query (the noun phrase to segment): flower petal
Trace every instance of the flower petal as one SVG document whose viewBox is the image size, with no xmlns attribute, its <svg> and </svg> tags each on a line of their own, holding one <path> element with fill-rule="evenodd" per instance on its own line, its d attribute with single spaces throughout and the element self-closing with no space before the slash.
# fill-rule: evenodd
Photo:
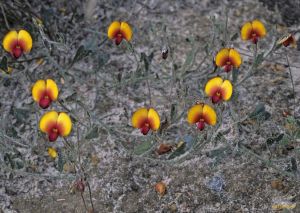
<svg viewBox="0 0 300 213">
<path fill-rule="evenodd" d="M 18 34 L 18 43 L 22 48 L 22 50 L 26 53 L 30 52 L 30 51 L 32 47 L 32 38 L 30 34 L 25 30 L 20 30 Z"/>
<path fill-rule="evenodd" d="M 32 95 L 33 99 L 37 102 L 39 102 L 43 95 L 46 89 L 46 84 L 44 80 L 39 80 L 33 85 L 32 90 Z"/>
<path fill-rule="evenodd" d="M 210 97 L 214 95 L 216 91 L 216 89 L 217 91 L 222 84 L 223 83 L 223 79 L 220 77 L 215 77 L 211 79 L 206 83 L 205 88 L 205 93 Z"/>
<path fill-rule="evenodd" d="M 150 108 L 148 112 L 148 119 L 150 126 L 150 127 L 152 130 L 156 130 L 159 129 L 160 125 L 160 118 L 157 112 L 152 108 Z"/>
<path fill-rule="evenodd" d="M 124 22 L 121 22 L 120 30 L 124 38 L 128 41 L 130 41 L 132 37 L 132 30 L 128 23 Z"/>
<path fill-rule="evenodd" d="M 120 22 L 116 21 L 115 21 L 111 23 L 108 29 L 108 38 L 111 39 L 115 38 L 116 34 L 120 31 L 120 24 L 121 26 Z"/>
<path fill-rule="evenodd" d="M 190 108 L 187 115 L 187 120 L 189 124 L 194 124 L 198 122 L 199 121 L 203 111 L 203 104 L 196 104 Z"/>
<path fill-rule="evenodd" d="M 205 122 L 210 125 L 214 126 L 216 124 L 217 120 L 217 116 L 215 110 L 211 107 L 209 105 L 205 104 L 203 108 L 203 117 L 205 118 Z"/>
<path fill-rule="evenodd" d="M 132 126 L 135 128 L 141 128 L 144 124 L 148 117 L 148 110 L 145 108 L 141 108 L 139 109 L 133 113 L 132 118 Z"/>
<path fill-rule="evenodd" d="M 70 118 L 67 113 L 62 112 L 60 113 L 59 114 L 57 120 L 57 124 L 59 135 L 64 137 L 69 135 L 72 129 L 72 122 Z"/>
<path fill-rule="evenodd" d="M 251 39 L 251 35 L 253 28 L 252 29 L 252 24 L 249 22 L 248 22 L 244 24 L 241 30 L 241 36 L 242 40 L 247 40 Z"/>
<path fill-rule="evenodd" d="M 221 89 L 222 99 L 226 101 L 230 99 L 232 95 L 233 89 L 233 87 L 230 81 L 229 80 L 225 80 L 221 86 Z"/>
<path fill-rule="evenodd" d="M 47 79 L 46 84 L 47 93 L 52 101 L 55 101 L 57 99 L 59 91 L 58 88 L 57 84 L 51 79 Z"/>
<path fill-rule="evenodd" d="M 237 68 L 238 67 L 241 65 L 242 61 L 240 54 L 234 49 L 231 48 L 229 52 L 229 57 L 231 61 L 233 66 Z"/>
<path fill-rule="evenodd" d="M 18 33 L 15 31 L 12 31 L 8 32 L 5 36 L 3 40 L 3 48 L 8 52 L 12 52 L 14 45 L 17 44 L 18 38 Z"/>
<path fill-rule="evenodd" d="M 258 20 L 254 20 L 253 22 L 252 20 L 252 27 L 254 32 L 255 30 L 255 32 L 258 36 L 262 38 L 263 37 L 266 35 L 266 30 L 263 24 L 263 23 Z"/>
<path fill-rule="evenodd" d="M 45 133 L 47 133 L 49 134 L 54 126 L 56 125 L 58 117 L 58 113 L 55 111 L 52 111 L 45 113 L 40 120 L 39 127 L 40 125 L 40 130 Z"/>
<path fill-rule="evenodd" d="M 217 66 L 222 67 L 225 65 L 226 65 L 227 59 L 228 61 L 229 54 L 229 50 L 228 48 L 224 48 L 222 49 L 217 53 L 215 61 Z"/>
</svg>

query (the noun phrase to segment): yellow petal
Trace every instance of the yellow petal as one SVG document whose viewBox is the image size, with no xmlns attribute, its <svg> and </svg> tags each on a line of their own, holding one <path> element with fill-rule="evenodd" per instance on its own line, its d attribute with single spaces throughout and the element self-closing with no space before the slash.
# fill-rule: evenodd
<svg viewBox="0 0 300 213">
<path fill-rule="evenodd" d="M 59 132 L 60 136 L 63 136 L 64 137 L 69 135 L 72 129 L 72 122 L 70 118 L 67 113 L 61 112 L 58 117 L 57 121 L 57 125 Z"/>
<path fill-rule="evenodd" d="M 50 147 L 51 148 L 47 148 L 49 149 L 47 150 L 50 157 L 54 159 L 56 158 L 58 154 L 57 153 L 57 152 L 54 148 Z"/>
<path fill-rule="evenodd" d="M 241 65 L 242 61 L 240 54 L 234 49 L 230 49 L 229 53 L 229 57 L 231 61 L 233 66 L 237 68 L 238 67 Z"/>
<path fill-rule="evenodd" d="M 46 89 L 46 84 L 44 80 L 38 80 L 34 85 L 32 88 L 32 95 L 33 99 L 37 102 L 39 102 Z"/>
<path fill-rule="evenodd" d="M 52 111 L 45 113 L 40 120 L 39 127 L 40 125 L 40 130 L 45 133 L 49 133 L 53 127 L 55 125 L 56 125 L 58 117 L 58 113 L 55 111 Z"/>
<path fill-rule="evenodd" d="M 217 116 L 215 110 L 211 107 L 209 105 L 205 104 L 203 108 L 203 117 L 205 118 L 205 122 L 210 125 L 214 126 L 216 124 L 217 120 Z"/>
<path fill-rule="evenodd" d="M 18 42 L 21 47 L 22 47 L 22 49 L 25 53 L 29 53 L 32 47 L 32 39 L 30 34 L 25 30 L 20 30 L 18 34 Z"/>
<path fill-rule="evenodd" d="M 224 48 L 222 49 L 217 53 L 215 61 L 217 66 L 222 67 L 225 65 L 226 65 L 227 59 L 228 61 L 229 54 L 229 50 L 228 48 Z"/>
<path fill-rule="evenodd" d="M 205 92 L 209 97 L 213 96 L 218 88 L 222 85 L 223 81 L 224 80 L 220 77 L 215 77 L 211 79 L 206 83 L 205 88 Z"/>
<path fill-rule="evenodd" d="M 193 124 L 198 122 L 203 111 L 203 104 L 196 104 L 190 108 L 187 115 L 187 120 L 189 124 Z"/>
<path fill-rule="evenodd" d="M 241 36 L 242 40 L 247 40 L 251 39 L 251 35 L 252 31 L 253 27 L 252 29 L 252 24 L 249 22 L 248 22 L 244 24 L 241 30 Z"/>
<path fill-rule="evenodd" d="M 6 34 L 3 40 L 3 48 L 8 52 L 12 52 L 12 49 L 17 42 L 18 40 L 18 33 L 15 31 L 10 31 L 10 32 Z"/>
<path fill-rule="evenodd" d="M 47 93 L 50 97 L 51 100 L 54 101 L 57 99 L 59 91 L 58 88 L 57 84 L 51 79 L 47 79 L 46 84 Z"/>
<path fill-rule="evenodd" d="M 258 20 L 254 20 L 253 22 L 252 20 L 252 26 L 253 30 L 258 36 L 262 38 L 263 37 L 266 35 L 266 30 L 263 24 L 263 23 Z"/>
<path fill-rule="evenodd" d="M 233 89 L 233 87 L 230 81 L 229 80 L 225 80 L 221 86 L 222 95 L 222 99 L 226 101 L 230 99 L 232 95 Z"/>
<path fill-rule="evenodd" d="M 116 33 L 118 33 L 120 29 L 120 24 L 121 26 L 120 22 L 116 21 L 115 21 L 111 23 L 108 29 L 108 34 L 107 34 L 109 39 L 113 39 L 116 35 Z"/>
<path fill-rule="evenodd" d="M 150 126 L 152 130 L 156 130 L 159 129 L 160 125 L 160 118 L 157 112 L 152 108 L 150 108 L 148 112 L 148 121 L 149 119 Z"/>
<path fill-rule="evenodd" d="M 132 30 L 130 26 L 129 27 L 128 23 L 124 22 L 121 22 L 120 30 L 124 38 L 128 41 L 130 41 L 132 37 Z"/>
<path fill-rule="evenodd" d="M 148 110 L 145 108 L 141 108 L 139 109 L 133 113 L 132 118 L 132 126 L 135 128 L 141 128 L 145 121 L 147 120 L 148 116 Z"/>
</svg>

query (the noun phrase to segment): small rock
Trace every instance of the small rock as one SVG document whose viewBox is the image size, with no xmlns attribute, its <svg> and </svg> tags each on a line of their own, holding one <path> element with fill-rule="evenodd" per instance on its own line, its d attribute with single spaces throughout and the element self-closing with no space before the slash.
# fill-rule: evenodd
<svg viewBox="0 0 300 213">
<path fill-rule="evenodd" d="M 161 155 L 167 153 L 172 150 L 172 145 L 168 144 L 160 144 L 159 148 L 155 151 L 159 154 L 157 155 Z"/>
<path fill-rule="evenodd" d="M 173 203 L 169 205 L 169 210 L 173 213 L 177 212 L 177 207 L 176 203 Z"/>
<path fill-rule="evenodd" d="M 68 162 L 64 164 L 63 167 L 63 171 L 67 173 L 75 173 L 75 165 L 71 163 Z"/>
<path fill-rule="evenodd" d="M 161 196 L 165 195 L 166 191 L 166 186 L 164 182 L 158 182 L 155 186 L 156 193 L 157 191 L 160 195 Z"/>
<path fill-rule="evenodd" d="M 277 179 L 276 180 L 272 180 L 271 183 L 271 185 L 272 189 L 281 190 L 285 187 L 284 186 L 281 180 Z"/>
<path fill-rule="evenodd" d="M 214 176 L 208 183 L 208 187 L 212 190 L 216 192 L 220 192 L 224 189 L 225 183 L 224 179 L 223 178 L 218 176 Z"/>
</svg>

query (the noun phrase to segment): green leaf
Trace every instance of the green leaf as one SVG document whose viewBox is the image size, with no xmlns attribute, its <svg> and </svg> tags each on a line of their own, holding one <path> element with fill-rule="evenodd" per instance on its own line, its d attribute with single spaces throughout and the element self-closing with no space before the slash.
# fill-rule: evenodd
<svg viewBox="0 0 300 213">
<path fill-rule="evenodd" d="M 75 55 L 70 65 L 70 67 L 71 67 L 77 62 L 81 60 L 88 55 L 91 51 L 86 49 L 84 45 L 81 45 L 77 50 Z"/>
<path fill-rule="evenodd" d="M 284 134 L 280 134 L 277 136 L 268 138 L 266 142 L 267 142 L 268 145 L 272 145 L 273 143 L 281 141 L 284 137 Z"/>
<path fill-rule="evenodd" d="M 236 68 L 235 67 L 232 71 L 232 79 L 233 83 L 236 83 L 238 78 L 239 70 Z"/>
<path fill-rule="evenodd" d="M 265 106 L 263 103 L 258 103 L 260 104 L 257 104 L 253 112 L 251 114 L 250 112 L 249 118 L 259 120 L 265 120 L 269 119 L 271 115 L 270 113 L 266 111 Z"/>
<path fill-rule="evenodd" d="M 7 73 L 8 73 L 8 72 L 7 57 L 5 56 L 3 56 L 2 60 L 1 58 L 0 66 L 0 70 L 2 70 Z"/>
<path fill-rule="evenodd" d="M 146 140 L 148 141 L 143 142 L 140 144 L 136 146 L 135 147 L 133 153 L 136 155 L 141 155 L 150 150 L 153 146 L 153 144 L 154 144 L 152 140 Z"/>
<path fill-rule="evenodd" d="M 255 57 L 254 66 L 256 67 L 262 63 L 264 59 L 264 52 L 263 52 L 259 54 L 258 54 L 256 58 Z"/>
<path fill-rule="evenodd" d="M 93 126 L 88 132 L 85 137 L 85 139 L 89 140 L 91 139 L 98 138 L 99 136 L 99 130 L 98 126 Z"/>
<path fill-rule="evenodd" d="M 110 55 L 106 53 L 101 53 L 97 54 L 97 63 L 98 61 L 97 65 L 97 69 L 99 69 L 105 65 L 109 60 L 110 59 Z"/>
<path fill-rule="evenodd" d="M 236 33 L 232 35 L 230 39 L 232 41 L 236 40 L 238 38 L 239 34 L 237 33 Z"/>
<path fill-rule="evenodd" d="M 177 157 L 178 157 L 186 152 L 185 145 L 186 147 L 186 142 L 181 142 L 182 144 L 170 155 L 168 159 L 173 159 Z"/>
<path fill-rule="evenodd" d="M 172 123 L 175 119 L 177 114 L 177 104 L 176 103 L 172 103 L 171 108 L 170 114 L 171 120 Z"/>
<path fill-rule="evenodd" d="M 65 159 L 63 154 L 61 150 L 62 149 L 58 149 L 58 171 L 62 172 L 63 171 L 63 167 L 65 163 Z"/>
<path fill-rule="evenodd" d="M 26 122 L 28 119 L 29 118 L 29 114 L 31 113 L 29 109 L 23 108 L 13 108 L 13 112 L 14 116 L 17 120 L 19 122 Z"/>
<path fill-rule="evenodd" d="M 193 65 L 195 57 L 197 53 L 197 45 L 195 45 L 195 41 L 196 40 L 192 39 L 192 48 L 190 52 L 188 52 L 188 53 L 182 68 L 184 74 L 188 69 L 189 69 L 189 67 Z"/>
</svg>

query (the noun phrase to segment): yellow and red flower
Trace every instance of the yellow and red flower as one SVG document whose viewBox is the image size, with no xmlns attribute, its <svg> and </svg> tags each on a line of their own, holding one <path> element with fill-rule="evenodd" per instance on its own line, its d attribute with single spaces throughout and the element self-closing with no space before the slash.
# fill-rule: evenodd
<svg viewBox="0 0 300 213">
<path fill-rule="evenodd" d="M 70 118 L 67 113 L 61 112 L 59 113 L 55 111 L 51 111 L 46 113 L 45 113 L 40 120 L 39 127 L 40 125 L 40 130 L 45 133 L 48 134 L 48 138 L 50 142 L 56 141 L 55 140 L 59 137 L 57 136 L 65 137 L 69 135 L 72 129 L 72 123 Z"/>
<path fill-rule="evenodd" d="M 266 30 L 264 25 L 261 21 L 257 20 L 253 20 L 255 21 L 245 23 L 242 28 L 241 31 L 241 38 L 244 40 L 252 40 L 253 43 L 256 44 L 258 40 L 258 39 L 263 38 L 266 34 Z"/>
<path fill-rule="evenodd" d="M 189 109 L 187 116 L 187 120 L 189 124 L 196 124 L 198 129 L 202 131 L 205 127 L 206 124 L 214 126 L 216 124 L 217 120 L 217 116 L 215 110 L 210 106 L 206 104 L 202 103 L 197 103 Z"/>
<path fill-rule="evenodd" d="M 51 103 L 53 101 L 57 100 L 57 99 L 59 92 L 57 84 L 52 79 L 48 79 L 46 80 L 39 80 L 33 85 L 32 90 L 32 96 L 34 100 L 38 103 L 40 107 L 44 109 L 48 107 Z"/>
<path fill-rule="evenodd" d="M 293 34 L 290 34 L 280 39 L 277 43 L 278 45 L 282 45 L 286 47 L 288 47 L 290 45 L 294 48 L 298 47 L 297 46 L 297 43 L 295 38 Z"/>
<path fill-rule="evenodd" d="M 213 103 L 217 103 L 222 100 L 227 101 L 231 98 L 233 90 L 233 87 L 230 81 L 228 80 L 224 80 L 220 77 L 214 77 L 207 82 L 205 86 L 205 93 L 210 97 L 211 97 Z"/>
<path fill-rule="evenodd" d="M 149 132 L 150 129 L 154 131 L 158 130 L 160 126 L 160 118 L 157 112 L 152 108 L 149 109 L 145 108 L 141 108 L 139 109 L 133 113 L 132 118 L 132 126 L 135 128 L 139 128 L 142 134 L 145 135 Z"/>
<path fill-rule="evenodd" d="M 115 39 L 116 46 L 117 45 L 119 45 L 122 41 L 124 39 L 128 41 L 130 41 L 132 37 L 132 30 L 128 23 L 127 22 L 123 22 L 115 21 L 111 23 L 108 29 L 108 38 L 111 39 Z"/>
<path fill-rule="evenodd" d="M 237 68 L 241 65 L 242 61 L 240 54 L 235 49 L 231 48 L 223 48 L 217 53 L 215 61 L 217 66 L 220 67 L 224 67 L 224 70 L 227 72 L 231 71 L 232 67 Z"/>
<path fill-rule="evenodd" d="M 30 34 L 25 30 L 21 30 L 18 32 L 14 30 L 9 32 L 5 35 L 5 36 L 3 40 L 3 48 L 13 56 L 16 58 L 19 58 L 22 54 L 23 53 L 28 53 L 31 51 L 32 45 L 32 39 Z"/>
</svg>

